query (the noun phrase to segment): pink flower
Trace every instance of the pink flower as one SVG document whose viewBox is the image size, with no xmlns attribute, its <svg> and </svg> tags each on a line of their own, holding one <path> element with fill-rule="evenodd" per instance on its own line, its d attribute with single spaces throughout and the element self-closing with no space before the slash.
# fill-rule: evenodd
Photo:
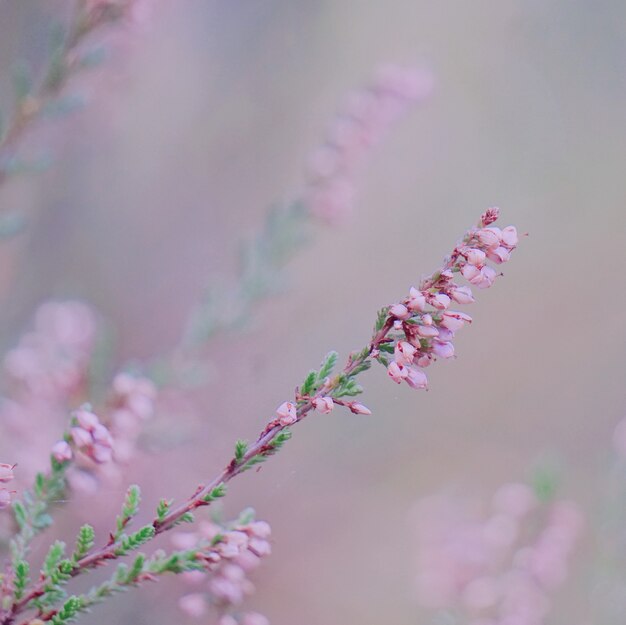
<svg viewBox="0 0 626 625">
<path fill-rule="evenodd" d="M 11 482 L 14 478 L 14 472 L 13 470 L 15 465 L 12 465 L 4 463 L 0 463 L 0 483 L 7 483 Z"/>
<path fill-rule="evenodd" d="M 517 246 L 518 242 L 518 236 L 516 228 L 513 226 L 508 226 L 503 229 L 501 234 L 502 244 L 508 248 L 513 249 Z"/>
<path fill-rule="evenodd" d="M 51 454 L 56 461 L 60 463 L 66 462 L 71 460 L 73 456 L 72 450 L 69 444 L 64 440 L 60 440 L 53 445 L 51 450 Z"/>
<path fill-rule="evenodd" d="M 461 272 L 464 277 L 472 284 L 482 289 L 487 288 L 492 285 L 497 275 L 493 268 L 486 266 L 480 268 L 467 264 L 462 267 Z"/>
<path fill-rule="evenodd" d="M 286 401 L 277 408 L 276 413 L 279 418 L 280 424 L 284 426 L 291 425 L 297 421 L 297 413 L 295 405 L 291 402 Z"/>
<path fill-rule="evenodd" d="M 487 256 L 490 260 L 499 264 L 506 262 L 510 259 L 510 251 L 506 247 L 500 246 L 494 249 L 488 250 Z"/>
<path fill-rule="evenodd" d="M 452 311 L 445 311 L 442 316 L 441 325 L 451 331 L 455 332 L 462 328 L 465 324 L 470 323 L 472 320 L 470 316 L 464 313 Z"/>
<path fill-rule="evenodd" d="M 179 599 L 178 604 L 179 607 L 183 613 L 192 618 L 200 618 L 206 613 L 207 607 L 204 595 L 200 593 L 192 593 L 183 596 Z"/>
<path fill-rule="evenodd" d="M 402 380 L 408 376 L 408 369 L 401 364 L 393 361 L 387 366 L 387 371 L 390 378 L 396 383 L 400 384 Z"/>
<path fill-rule="evenodd" d="M 426 389 L 428 385 L 427 375 L 420 369 L 416 367 L 412 366 L 408 368 L 408 374 L 406 380 L 407 384 L 412 388 L 417 389 Z"/>
<path fill-rule="evenodd" d="M 434 340 L 432 346 L 432 352 L 437 356 L 441 358 L 449 358 L 453 357 L 455 352 L 453 344 L 450 342 L 445 342 L 437 340 Z"/>
<path fill-rule="evenodd" d="M 433 307 L 439 310 L 447 309 L 449 306 L 451 301 L 449 296 L 443 293 L 437 293 L 429 298 L 428 301 Z"/>
<path fill-rule="evenodd" d="M 80 427 L 86 430 L 91 431 L 92 429 L 100 424 L 99 419 L 94 413 L 82 408 L 73 413 Z"/>
<path fill-rule="evenodd" d="M 269 538 L 271 534 L 271 527 L 268 522 L 262 521 L 254 521 L 246 526 L 245 530 L 253 535 L 258 538 L 265 539 Z"/>
<path fill-rule="evenodd" d="M 455 286 L 450 292 L 450 297 L 456 302 L 460 304 L 472 304 L 475 300 L 470 287 L 464 286 Z"/>
<path fill-rule="evenodd" d="M 312 402 L 315 409 L 324 414 L 328 414 L 332 411 L 334 407 L 334 403 L 332 398 L 327 396 L 313 398 Z"/>
<path fill-rule="evenodd" d="M 402 365 L 410 365 L 413 361 L 414 356 L 416 352 L 416 348 L 406 341 L 398 341 L 395 347 L 394 355 L 396 362 Z"/>
<path fill-rule="evenodd" d="M 409 297 L 407 301 L 407 306 L 411 311 L 416 312 L 423 312 L 426 308 L 426 299 L 423 293 L 412 286 L 409 293 Z"/>
<path fill-rule="evenodd" d="M 468 264 L 479 267 L 484 264 L 486 255 L 484 251 L 474 248 L 469 248 L 465 253 Z"/>
<path fill-rule="evenodd" d="M 432 358 L 430 354 L 420 354 L 418 358 L 416 359 L 416 363 L 419 367 L 424 368 L 428 366 L 432 363 Z"/>
<path fill-rule="evenodd" d="M 389 314 L 398 319 L 403 320 L 408 319 L 410 315 L 408 310 L 406 306 L 400 303 L 392 305 L 389 309 Z"/>
<path fill-rule="evenodd" d="M 70 434 L 75 445 L 80 449 L 87 447 L 92 444 L 93 440 L 90 432 L 86 430 L 81 427 L 74 427 L 70 429 Z"/>
<path fill-rule="evenodd" d="M 480 281 L 475 282 L 475 284 L 478 288 L 483 289 L 488 288 L 492 286 L 497 276 L 496 272 L 493 268 L 488 266 L 483 266 L 480 271 L 481 276 Z"/>
<path fill-rule="evenodd" d="M 483 228 L 477 231 L 475 236 L 482 245 L 487 248 L 491 248 L 496 247 L 500 244 L 501 238 L 501 232 L 499 228 L 493 227 L 488 228 Z"/>
<path fill-rule="evenodd" d="M 421 325 L 416 327 L 416 331 L 419 336 L 424 338 L 428 338 L 437 337 L 439 334 L 439 330 L 433 325 Z"/>
<path fill-rule="evenodd" d="M 357 402 L 352 402 L 349 406 L 350 410 L 355 414 L 371 415 L 372 414 L 371 410 L 362 404 Z"/>
</svg>

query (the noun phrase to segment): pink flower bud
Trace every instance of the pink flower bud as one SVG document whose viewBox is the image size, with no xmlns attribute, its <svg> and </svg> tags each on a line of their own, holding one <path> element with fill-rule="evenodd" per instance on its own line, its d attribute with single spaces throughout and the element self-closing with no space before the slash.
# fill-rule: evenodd
<svg viewBox="0 0 626 625">
<path fill-rule="evenodd" d="M 350 410 L 355 414 L 370 415 L 372 414 L 371 410 L 362 404 L 357 402 L 354 402 L 349 405 Z"/>
<path fill-rule="evenodd" d="M 487 248 L 497 247 L 500 243 L 501 237 L 500 229 L 493 227 L 490 228 L 485 228 L 481 229 L 476 232 L 476 237 L 483 246 Z"/>
<path fill-rule="evenodd" d="M 4 509 L 10 506 L 12 502 L 12 492 L 4 488 L 0 488 L 0 510 Z"/>
<path fill-rule="evenodd" d="M 112 459 L 113 452 L 111 446 L 105 445 L 98 443 L 96 443 L 87 448 L 83 451 L 98 464 L 102 464 L 110 462 Z"/>
<path fill-rule="evenodd" d="M 64 440 L 60 440 L 53 445 L 51 450 L 51 454 L 56 461 L 60 463 L 66 462 L 72 460 L 73 454 L 70 445 Z"/>
<path fill-rule="evenodd" d="M 192 618 L 200 618 L 206 613 L 207 607 L 204 595 L 200 593 L 191 593 L 180 598 L 178 602 L 178 606 L 185 615 Z"/>
<path fill-rule="evenodd" d="M 271 534 L 271 528 L 268 522 L 262 521 L 255 521 L 247 525 L 246 529 L 252 534 L 258 538 L 265 539 L 269 538 Z"/>
<path fill-rule="evenodd" d="M 112 447 L 113 443 L 113 439 L 108 429 L 103 424 L 99 423 L 93 428 L 91 434 L 94 441 L 104 446 Z"/>
<path fill-rule="evenodd" d="M 422 325 L 429 326 L 433 325 L 433 316 L 427 313 L 421 316 Z"/>
<path fill-rule="evenodd" d="M 488 288 L 492 286 L 497 276 L 497 272 L 493 268 L 488 266 L 484 266 L 480 271 L 481 275 L 480 281 L 476 283 L 476 286 L 481 289 Z"/>
<path fill-rule="evenodd" d="M 487 288 L 492 285 L 497 274 L 493 268 L 486 266 L 484 266 L 480 269 L 471 265 L 464 265 L 461 272 L 466 279 L 472 284 L 482 289 Z"/>
<path fill-rule="evenodd" d="M 93 443 L 93 439 L 90 432 L 86 430 L 81 427 L 74 427 L 70 429 L 70 434 L 75 445 L 79 448 L 84 448 L 89 446 Z"/>
<path fill-rule="evenodd" d="M 455 288 L 450 291 L 450 297 L 456 302 L 460 304 L 472 304 L 475 300 L 470 287 L 466 286 L 455 286 Z"/>
<path fill-rule="evenodd" d="M 416 331 L 419 336 L 424 338 L 428 338 L 437 337 L 439 334 L 439 330 L 433 325 L 421 325 L 416 327 Z"/>
<path fill-rule="evenodd" d="M 438 293 L 429 298 L 428 301 L 433 307 L 439 310 L 443 310 L 448 308 L 450 304 L 450 297 L 443 293 Z"/>
<path fill-rule="evenodd" d="M 402 365 L 410 365 L 413 361 L 414 356 L 417 349 L 409 343 L 405 341 L 400 341 L 395 345 L 394 355 L 396 362 Z"/>
<path fill-rule="evenodd" d="M 487 226 L 494 222 L 499 218 L 500 210 L 498 207 L 490 207 L 482 214 L 481 218 L 481 222 L 483 226 Z"/>
<path fill-rule="evenodd" d="M 316 410 L 324 414 L 328 414 L 332 411 L 334 407 L 334 403 L 331 397 L 325 396 L 323 397 L 317 397 L 313 399 L 312 403 Z"/>
<path fill-rule="evenodd" d="M 279 418 L 280 424 L 284 426 L 291 425 L 297 421 L 297 413 L 295 405 L 291 402 L 286 401 L 277 408 L 276 413 Z"/>
<path fill-rule="evenodd" d="M 84 429 L 90 431 L 96 426 L 100 424 L 99 418 L 94 413 L 89 411 L 85 409 L 80 409 L 73 413 L 79 425 Z"/>
<path fill-rule="evenodd" d="M 407 306 L 411 311 L 416 312 L 420 312 L 425 310 L 426 306 L 426 299 L 423 293 L 413 287 L 411 287 L 408 300 L 407 301 Z"/>
<path fill-rule="evenodd" d="M 389 313 L 396 318 L 402 320 L 406 320 L 410 315 L 407 307 L 402 304 L 393 304 L 389 309 Z"/>
<path fill-rule="evenodd" d="M 494 249 L 488 250 L 487 257 L 493 262 L 500 264 L 507 262 L 510 258 L 510 251 L 504 247 L 500 246 Z"/>
<path fill-rule="evenodd" d="M 263 557 L 271 554 L 271 546 L 269 542 L 263 539 L 252 537 L 249 543 L 249 549 L 258 556 Z"/>
<path fill-rule="evenodd" d="M 438 339 L 442 341 L 451 341 L 454 337 L 455 336 L 454 332 L 453 332 L 447 328 L 440 325 L 439 328 L 439 334 Z"/>
<path fill-rule="evenodd" d="M 475 248 L 469 248 L 465 253 L 468 264 L 479 267 L 483 265 L 485 261 L 486 256 L 485 252 L 479 249 Z"/>
<path fill-rule="evenodd" d="M 238 621 L 231 615 L 227 614 L 222 616 L 219 620 L 218 625 L 239 625 Z"/>
<path fill-rule="evenodd" d="M 453 344 L 450 342 L 446 342 L 434 340 L 432 346 L 432 352 L 437 356 L 441 358 L 449 358 L 453 357 L 455 352 Z"/>
<path fill-rule="evenodd" d="M 432 361 L 432 358 L 430 354 L 422 354 L 416 359 L 416 363 L 419 367 L 424 368 L 430 365 Z"/>
<path fill-rule="evenodd" d="M 508 249 L 513 249 L 517 246 L 518 242 L 518 236 L 516 228 L 513 226 L 506 226 L 502 231 L 502 242 Z"/>
<path fill-rule="evenodd" d="M 390 378 L 395 382 L 400 384 L 402 380 L 408 376 L 408 369 L 401 364 L 393 361 L 388 365 L 387 371 Z"/>
<path fill-rule="evenodd" d="M 421 369 L 412 366 L 408 368 L 408 375 L 406 379 L 407 384 L 412 388 L 417 389 L 426 389 L 428 384 L 427 376 Z"/>
<path fill-rule="evenodd" d="M 0 463 L 0 483 L 8 483 L 14 479 L 14 472 L 13 470 L 15 465 L 12 465 L 4 463 Z"/>
<path fill-rule="evenodd" d="M 464 313 L 452 311 L 445 311 L 442 316 L 441 325 L 445 328 L 449 329 L 450 331 L 455 332 L 462 328 L 466 323 L 471 323 L 472 320 L 470 316 Z"/>
</svg>

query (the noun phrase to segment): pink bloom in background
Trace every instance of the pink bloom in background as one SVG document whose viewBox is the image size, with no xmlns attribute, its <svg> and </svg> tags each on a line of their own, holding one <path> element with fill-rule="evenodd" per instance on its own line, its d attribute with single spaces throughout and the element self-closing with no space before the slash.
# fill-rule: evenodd
<svg viewBox="0 0 626 625">
<path fill-rule="evenodd" d="M 489 506 L 443 496 L 427 498 L 419 502 L 412 518 L 417 550 L 416 599 L 422 607 L 433 610 L 453 610 L 463 615 L 463 622 L 503 625 L 543 625 L 550 610 L 550 595 L 567 580 L 570 560 L 584 525 L 582 513 L 577 505 L 568 501 L 539 502 L 531 488 L 524 484 L 507 484 L 496 492 Z"/>
<path fill-rule="evenodd" d="M 239 609 L 245 598 L 254 591 L 254 586 L 248 576 L 260 565 L 261 559 L 272 552 L 269 540 L 271 533 L 270 525 L 264 521 L 251 521 L 241 524 L 236 524 L 228 529 L 211 522 L 201 522 L 197 532 L 179 532 L 172 536 L 172 543 L 179 549 L 191 549 L 205 541 L 211 541 L 221 537 L 210 560 L 205 561 L 206 573 L 200 571 L 186 577 L 186 581 L 195 586 L 205 583 L 205 592 L 193 592 L 180 598 L 179 607 L 187 616 L 197 618 L 204 616 L 210 608 L 221 615 L 219 623 L 235 623 L 239 625 L 269 624 L 268 620 L 262 615 L 254 612 L 240 613 Z"/>
<path fill-rule="evenodd" d="M 42 304 L 35 313 L 33 328 L 22 336 L 17 345 L 8 351 L 2 363 L 4 382 L 4 396 L 0 401 L 0 419 L 6 428 L 5 435 L 0 443 L 7 445 L 4 450 L 19 448 L 27 453 L 20 453 L 20 479 L 29 484 L 37 471 L 42 470 L 47 464 L 50 446 L 66 426 L 69 410 L 84 400 L 89 379 L 89 369 L 93 356 L 97 333 L 96 315 L 91 308 L 81 302 L 71 301 L 52 301 Z M 36 423 L 38 437 L 32 437 L 32 429 Z"/>
<path fill-rule="evenodd" d="M 355 195 L 355 177 L 371 149 L 383 138 L 393 124 L 413 106 L 429 97 L 433 87 L 433 76 L 428 70 L 391 65 L 381 68 L 369 86 L 352 94 L 348 99 L 342 111 L 331 126 L 325 143 L 315 151 L 310 160 L 308 168 L 309 183 L 304 199 L 312 214 L 327 222 L 333 223 L 344 220 L 352 211 Z"/>
</svg>

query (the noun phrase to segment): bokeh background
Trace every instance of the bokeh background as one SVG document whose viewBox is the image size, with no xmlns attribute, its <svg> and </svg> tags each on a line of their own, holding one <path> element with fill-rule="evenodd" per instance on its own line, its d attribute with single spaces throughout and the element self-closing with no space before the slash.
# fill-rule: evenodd
<svg viewBox="0 0 626 625">
<path fill-rule="evenodd" d="M 366 343 L 377 308 L 398 298 L 439 260 L 487 205 L 500 205 L 504 221 L 528 233 L 501 280 L 473 306 L 474 325 L 458 337 L 457 358 L 431 370 L 427 394 L 390 384 L 380 369 L 366 374 L 364 402 L 375 412 L 371 418 L 337 413 L 305 420 L 281 455 L 234 483 L 225 508 L 230 513 L 250 504 L 274 526 L 273 553 L 257 576 L 257 593 L 249 603 L 277 624 L 326 625 L 430 622 L 415 602 L 411 510 L 417 500 L 442 488 L 488 496 L 500 483 L 524 478 L 535 463 L 547 459 L 560 467 L 562 493 L 578 499 L 593 516 L 610 453 L 612 429 L 624 413 L 626 194 L 626 5 L 616 0 L 424 2 L 186 0 L 154 3 L 150 20 L 123 45 L 114 47 L 110 62 L 81 86 L 93 101 L 82 113 L 29 137 L 34 149 L 51 148 L 56 164 L 42 176 L 15 178 L 1 190 L 0 208 L 26 210 L 31 222 L 24 233 L 0 247 L 0 338 L 4 349 L 14 344 L 39 302 L 52 297 L 77 297 L 92 302 L 113 329 L 115 364 L 156 357 L 176 342 L 189 309 L 212 280 L 235 273 L 239 241 L 257 231 L 269 206 L 300 187 L 304 165 L 348 91 L 367 82 L 376 66 L 389 62 L 430 67 L 437 82 L 432 96 L 397 125 L 373 154 L 360 180 L 356 210 L 347 224 L 324 228 L 290 265 L 285 293 L 257 306 L 248 328 L 215 341 L 208 352 L 209 380 L 193 397 L 193 417 L 172 414 L 161 425 L 174 428 L 181 440 L 145 455 L 127 474 L 144 485 L 149 503 L 164 495 L 182 497 L 223 464 L 236 438 L 251 437 L 329 348 L 344 354 Z M 62 1 L 4 0 L 0 4 L 0 85 L 5 92 L 10 66 L 18 57 L 41 58 L 43 33 L 51 14 L 68 8 Z M 175 580 L 113 600 L 84 622 L 151 623 L 184 622 L 174 603 L 184 587 Z M 549 622 L 595 623 L 586 563 L 595 543 L 588 536 Z M 72 531 L 89 515 L 89 501 L 63 520 Z M 116 503 L 125 489 L 122 483 L 97 496 Z"/>
</svg>

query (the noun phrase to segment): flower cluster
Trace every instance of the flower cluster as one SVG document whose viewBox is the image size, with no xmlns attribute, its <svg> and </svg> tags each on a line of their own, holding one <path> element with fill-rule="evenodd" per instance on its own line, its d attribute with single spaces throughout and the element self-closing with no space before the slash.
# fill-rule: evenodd
<svg viewBox="0 0 626 625">
<path fill-rule="evenodd" d="M 220 616 L 220 625 L 238 624 L 243 625 L 264 625 L 268 623 L 265 617 L 255 612 L 235 613 L 246 596 L 254 591 L 254 587 L 248 576 L 254 570 L 258 567 L 263 557 L 270 554 L 271 548 L 269 540 L 271 529 L 268 523 L 264 521 L 247 520 L 235 524 L 229 529 L 212 522 L 204 522 L 199 524 L 198 532 L 182 532 L 174 535 L 172 541 L 177 548 L 186 549 L 193 548 L 204 540 L 216 546 L 206 561 L 205 571 L 193 571 L 185 574 L 188 583 L 206 585 L 206 592 L 195 592 L 184 595 L 179 601 L 179 608 L 190 617 L 200 618 L 206 614 L 210 607 Z"/>
<path fill-rule="evenodd" d="M 95 314 L 90 307 L 78 301 L 50 301 L 41 305 L 35 313 L 33 328 L 22 336 L 16 346 L 7 352 L 2 364 L 2 372 L 5 378 L 4 387 L 5 394 L 0 403 L 0 419 L 7 429 L 0 442 L 4 452 L 8 451 L 3 445 L 18 446 L 27 451 L 20 458 L 19 481 L 29 482 L 36 473 L 44 468 L 50 444 L 58 435 L 59 430 L 66 421 L 69 409 L 84 399 L 89 380 L 89 371 L 97 338 L 97 323 Z M 33 416 L 37 416 L 38 437 L 32 439 Z"/>
<path fill-rule="evenodd" d="M 563 500 L 541 503 L 531 488 L 522 483 L 511 483 L 500 488 L 495 494 L 485 515 L 462 502 L 440 497 L 427 498 L 418 504 L 415 516 L 417 540 L 417 568 L 416 587 L 418 603 L 429 609 L 450 610 L 463 614 L 463 621 L 477 625 L 542 625 L 550 609 L 549 596 L 567 579 L 569 559 L 583 526 L 582 514 L 574 503 Z"/>
<path fill-rule="evenodd" d="M 4 486 L 14 480 L 14 471 L 15 465 L 12 465 L 4 463 L 0 463 L 0 485 L 0 510 L 4 509 L 11 505 L 12 501 L 12 495 L 15 493 Z"/>
<path fill-rule="evenodd" d="M 63 401 L 81 388 L 87 374 L 86 370 L 92 353 L 96 332 L 96 322 L 92 310 L 83 303 L 76 301 L 50 301 L 40 306 L 35 314 L 34 329 L 22 336 L 17 346 L 9 351 L 5 357 L 3 364 L 5 372 L 19 389 L 16 401 L 31 396 L 36 396 L 49 401 Z"/>
<path fill-rule="evenodd" d="M 108 415 L 108 421 L 116 440 L 115 451 L 115 460 L 119 462 L 128 462 L 134 454 L 138 438 L 142 430 L 143 423 L 154 415 L 157 392 L 156 386 L 150 379 L 143 376 L 136 376 L 123 372 L 116 375 L 112 384 L 112 395 Z"/>
<path fill-rule="evenodd" d="M 419 289 L 413 287 L 405 300 L 390 307 L 389 312 L 394 319 L 394 328 L 397 332 L 392 342 L 381 345 L 380 351 L 394 354 L 390 363 L 384 354 L 378 353 L 378 359 L 386 365 L 389 377 L 398 384 L 404 381 L 413 388 L 426 389 L 428 384 L 427 377 L 423 370 L 438 358 L 452 358 L 455 352 L 452 340 L 458 330 L 473 320 L 468 314 L 450 309 L 453 303 L 464 305 L 475 301 L 470 287 L 457 284 L 454 280 L 455 274 L 460 274 L 474 286 L 482 289 L 491 286 L 497 276 L 496 271 L 485 262 L 489 260 L 498 263 L 506 262 L 517 245 L 518 239 L 516 228 L 512 225 L 502 229 L 491 225 L 499 216 L 498 208 L 490 208 L 483 214 L 477 227 L 470 230 L 456 247 L 442 269 L 421 284 Z"/>
<path fill-rule="evenodd" d="M 86 406 L 74 412 L 70 434 L 71 438 L 76 448 L 86 456 L 98 464 L 106 463 L 111 461 L 113 457 L 113 438 L 106 426 L 101 423 L 97 415 L 89 410 Z M 59 446 L 63 443 L 57 443 Z"/>
<path fill-rule="evenodd" d="M 308 168 L 309 186 L 305 195 L 305 203 L 316 217 L 331 223 L 342 220 L 351 211 L 355 194 L 354 179 L 355 173 L 373 145 L 380 141 L 392 124 L 412 106 L 428 97 L 432 89 L 433 78 L 429 71 L 397 66 L 388 66 L 380 69 L 372 84 L 350 96 L 344 109 L 330 128 L 326 142 L 313 153 Z"/>
</svg>

